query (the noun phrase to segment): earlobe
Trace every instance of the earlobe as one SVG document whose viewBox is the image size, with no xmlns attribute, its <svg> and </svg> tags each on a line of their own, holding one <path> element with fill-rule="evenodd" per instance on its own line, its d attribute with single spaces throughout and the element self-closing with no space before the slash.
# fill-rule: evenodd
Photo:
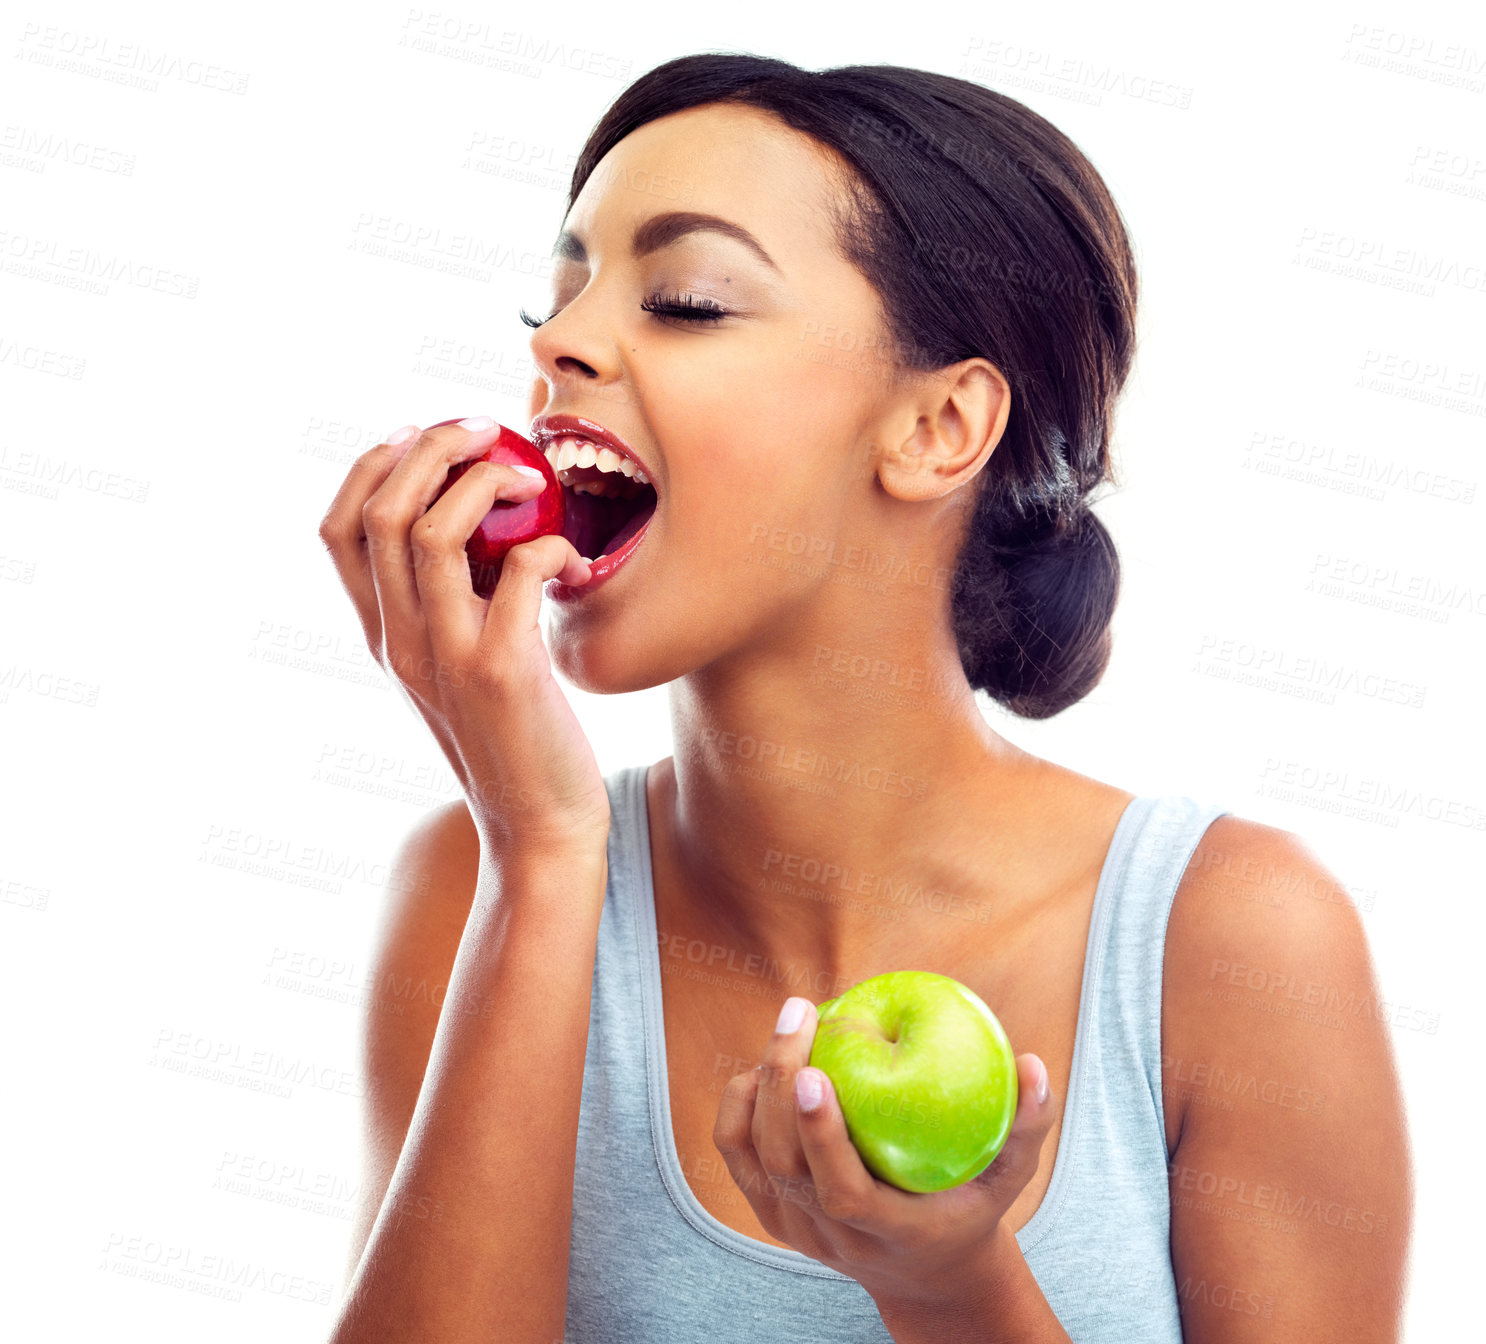
<svg viewBox="0 0 1486 1344">
<path fill-rule="evenodd" d="M 943 473 L 944 459 L 937 440 L 927 447 L 921 436 L 915 435 L 898 448 L 884 455 L 878 473 L 884 489 L 894 497 L 907 502 L 913 502 L 939 497 L 953 488 L 954 482 L 946 479 Z"/>
</svg>

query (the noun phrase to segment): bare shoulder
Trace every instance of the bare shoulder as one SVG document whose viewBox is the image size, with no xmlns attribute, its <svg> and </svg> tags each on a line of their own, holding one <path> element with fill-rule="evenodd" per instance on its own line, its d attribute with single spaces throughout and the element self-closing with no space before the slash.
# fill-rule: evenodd
<svg viewBox="0 0 1486 1344">
<path fill-rule="evenodd" d="M 419 819 L 402 838 L 391 864 L 391 876 L 375 941 L 375 980 L 367 1018 L 367 1043 L 378 1064 L 385 1064 L 392 1055 L 421 1076 L 436 1027 L 443 998 L 473 902 L 479 874 L 479 839 L 466 803 L 462 799 L 438 808 Z"/>
<path fill-rule="evenodd" d="M 1378 1326 L 1397 1312 L 1413 1197 L 1405 1111 L 1389 1025 L 1390 1020 L 1356 902 L 1301 836 L 1228 814 L 1213 821 L 1196 847 L 1174 897 L 1163 960 L 1162 1085 L 1169 1145 L 1174 1263 L 1194 1280 L 1246 1283 L 1288 1303 L 1296 1318 L 1335 1319 L 1357 1325 L 1357 1338 L 1383 1338 Z M 1184 1324 L 1194 1338 L 1229 1339 L 1202 1301 L 1184 1302 Z M 1277 1242 L 1287 1247 L 1287 1263 L 1302 1270 L 1277 1269 L 1268 1249 Z M 1372 1286 L 1359 1297 L 1355 1286 L 1362 1271 Z"/>
<path fill-rule="evenodd" d="M 1261 997 L 1245 1004 L 1253 1011 L 1242 1019 L 1252 1027 L 1255 1012 L 1273 1018 L 1306 1018 L 1301 1008 L 1355 1013 L 1363 1007 L 1358 979 L 1371 983 L 1372 969 L 1367 939 L 1355 901 L 1302 837 L 1286 830 L 1229 814 L 1216 818 L 1201 836 L 1175 893 L 1167 931 L 1166 952 L 1167 991 L 1181 1027 L 1226 1016 L 1197 1010 L 1198 1004 L 1234 1001 L 1219 988 Z M 1337 993 L 1346 982 L 1354 997 L 1338 1002 Z"/>
<path fill-rule="evenodd" d="M 347 1283 L 353 1275 L 396 1167 L 425 1075 L 455 959 L 473 901 L 478 876 L 479 839 L 464 799 L 432 810 L 412 825 L 397 847 L 373 945 L 371 983 L 362 1023 L 361 1068 L 365 1097 L 362 1118 L 362 1185 L 348 1249 Z"/>
<path fill-rule="evenodd" d="M 474 899 L 479 873 L 479 838 L 463 799 L 440 807 L 420 818 L 403 837 L 392 860 L 389 886 L 374 944 L 374 980 L 364 1026 L 368 1068 L 390 1068 L 422 1076 L 457 953 Z"/>
<path fill-rule="evenodd" d="M 374 979 L 364 1026 L 368 1067 L 406 1068 L 421 1080 L 456 956 L 474 899 L 479 873 L 479 838 L 463 799 L 440 807 L 420 818 L 400 841 L 391 864 L 391 874 L 374 943 Z"/>
<path fill-rule="evenodd" d="M 446 941 L 452 931 L 456 947 L 471 908 L 479 869 L 480 839 L 464 798 L 436 808 L 419 819 L 402 838 L 393 860 L 390 888 L 383 910 L 381 945 L 386 948 L 389 934 L 422 950 Z"/>
<path fill-rule="evenodd" d="M 1323 1012 L 1336 1013 L 1341 998 L 1349 1012 L 1363 1008 L 1374 977 L 1365 935 L 1354 901 L 1301 837 L 1282 829 L 1227 813 L 1215 819 L 1200 838 L 1175 893 L 1166 933 L 1163 976 L 1162 1031 L 1164 1072 L 1207 1078 L 1217 1059 L 1251 1052 L 1250 1038 L 1277 1040 L 1272 1030 L 1279 1022 L 1305 1028 Z M 1199 1086 L 1167 1091 L 1168 1135 L 1174 1148 L 1177 1134 L 1212 1100 Z M 1317 1031 L 1302 1030 L 1300 1041 L 1318 1040 Z"/>
</svg>

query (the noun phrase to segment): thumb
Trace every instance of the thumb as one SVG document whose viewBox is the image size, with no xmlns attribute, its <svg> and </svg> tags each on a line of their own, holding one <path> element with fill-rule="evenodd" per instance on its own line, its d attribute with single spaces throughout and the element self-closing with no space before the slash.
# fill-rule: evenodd
<svg viewBox="0 0 1486 1344">
<path fill-rule="evenodd" d="M 564 583 L 579 586 L 589 581 L 592 565 L 585 565 L 570 541 L 561 534 L 545 534 L 510 548 L 502 559 L 501 571 L 486 612 L 482 640 L 486 646 L 481 653 L 498 661 L 508 658 L 516 635 L 540 635 L 538 619 L 547 580 L 555 578 Z"/>
<path fill-rule="evenodd" d="M 1038 1055 L 1028 1053 L 1016 1057 L 1018 1084 L 1017 1106 L 1007 1138 L 994 1160 L 974 1179 L 983 1184 L 1005 1185 L 1008 1190 L 1020 1191 L 1037 1170 L 1041 1149 L 1054 1120 L 1054 1106 L 1046 1066 Z"/>
<path fill-rule="evenodd" d="M 1018 1075 L 1018 1103 L 1008 1143 L 1019 1140 L 1029 1144 L 1034 1158 L 1051 1126 L 1054 1118 L 1050 1080 L 1046 1066 L 1039 1056 L 1029 1053 L 1017 1057 Z"/>
</svg>

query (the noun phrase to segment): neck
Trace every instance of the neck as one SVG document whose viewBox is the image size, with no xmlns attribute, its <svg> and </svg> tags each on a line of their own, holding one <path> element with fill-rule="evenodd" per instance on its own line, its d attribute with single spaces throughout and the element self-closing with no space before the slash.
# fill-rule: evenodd
<svg viewBox="0 0 1486 1344">
<path fill-rule="evenodd" d="M 662 841 L 655 859 L 682 905 L 664 916 L 736 963 L 759 956 L 810 987 L 816 1000 L 832 997 L 879 969 L 884 951 L 956 944 L 971 923 L 983 925 L 999 837 L 1015 826 L 1012 807 L 1025 792 L 1036 760 L 997 735 L 984 721 L 944 621 L 942 639 L 926 628 L 889 641 L 880 622 L 856 640 L 815 641 L 806 634 L 711 665 L 670 684 L 675 756 L 657 769 L 650 794 L 653 833 Z"/>
</svg>

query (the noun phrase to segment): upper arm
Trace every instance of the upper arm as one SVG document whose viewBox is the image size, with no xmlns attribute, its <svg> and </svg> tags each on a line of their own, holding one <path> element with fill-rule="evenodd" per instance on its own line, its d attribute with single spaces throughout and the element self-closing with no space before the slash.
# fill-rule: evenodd
<svg viewBox="0 0 1486 1344">
<path fill-rule="evenodd" d="M 479 864 L 479 841 L 466 804 L 462 798 L 427 815 L 410 830 L 395 855 L 371 961 L 371 981 L 361 1030 L 361 1071 L 364 1088 L 361 1180 L 348 1252 L 347 1285 L 354 1276 L 399 1159 L 423 1080 L 454 962 L 474 896 Z"/>
<path fill-rule="evenodd" d="M 1191 1344 L 1235 1344 L 1306 1337 L 1391 1342 L 1399 1339 L 1413 1201 L 1413 1182 L 1404 1106 L 1387 1019 L 1363 927 L 1352 899 L 1299 838 L 1283 830 L 1225 815 L 1208 827 L 1176 895 L 1167 932 L 1162 1019 L 1163 1090 L 1168 1108 L 1181 1097 L 1181 1128 L 1170 1162 L 1171 1250 L 1186 1340 Z"/>
</svg>

